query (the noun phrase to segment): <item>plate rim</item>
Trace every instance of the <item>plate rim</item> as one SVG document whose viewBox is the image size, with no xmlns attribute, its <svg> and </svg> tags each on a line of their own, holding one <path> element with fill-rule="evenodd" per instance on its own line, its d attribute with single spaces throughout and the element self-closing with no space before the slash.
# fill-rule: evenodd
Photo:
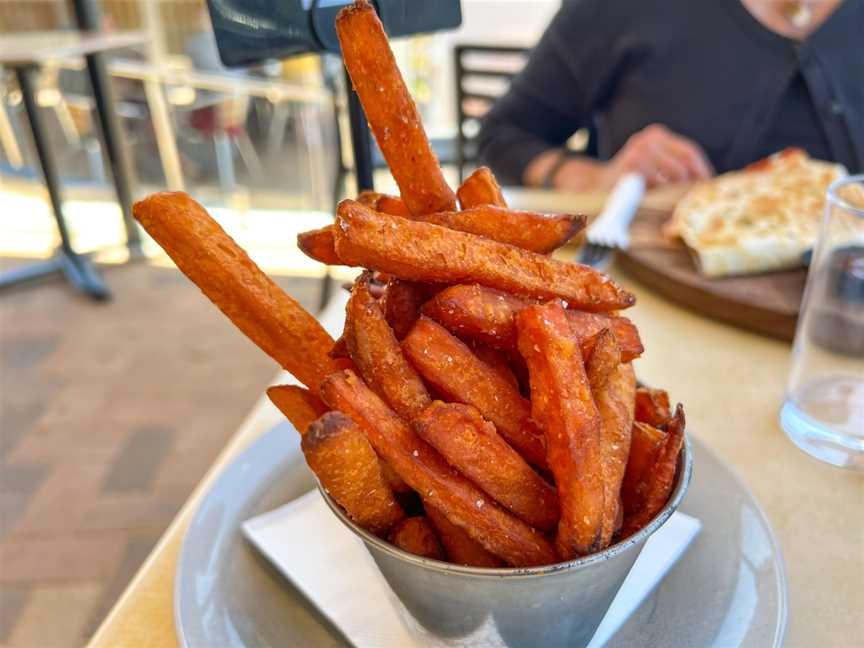
<svg viewBox="0 0 864 648">
<path fill-rule="evenodd" d="M 250 443 L 228 463 L 210 486 L 196 507 L 189 524 L 184 532 L 174 574 L 174 584 L 172 590 L 172 606 L 175 632 L 179 645 L 185 648 L 195 648 L 196 644 L 187 637 L 183 619 L 181 590 L 184 584 L 183 574 L 188 572 L 187 566 L 194 550 L 191 544 L 191 531 L 199 519 L 200 513 L 210 501 L 220 483 L 235 471 L 241 470 L 241 465 L 261 452 L 261 448 L 284 434 L 286 426 L 294 433 L 289 436 L 289 454 L 273 460 L 280 463 L 300 452 L 300 436 L 288 421 L 283 421 L 271 427 Z M 769 519 L 750 489 L 737 471 L 703 440 L 690 434 L 694 455 L 696 448 L 707 454 L 730 475 L 735 484 L 747 495 L 757 513 L 758 519 L 766 533 L 776 568 L 774 587 L 777 593 L 777 616 L 773 634 L 773 646 L 783 646 L 788 628 L 789 596 L 785 562 L 781 547 Z M 694 472 L 698 469 L 694 460 Z M 235 531 L 242 535 L 240 527 Z"/>
</svg>

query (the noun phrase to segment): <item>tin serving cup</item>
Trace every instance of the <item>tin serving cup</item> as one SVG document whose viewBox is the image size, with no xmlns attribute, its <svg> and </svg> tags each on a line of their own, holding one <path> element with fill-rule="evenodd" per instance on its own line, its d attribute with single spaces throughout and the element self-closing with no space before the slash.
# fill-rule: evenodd
<svg viewBox="0 0 864 648">
<path fill-rule="evenodd" d="M 554 647 L 587 645 L 647 540 L 676 510 L 686 494 L 692 474 L 692 450 L 687 437 L 679 458 L 675 485 L 666 506 L 648 525 L 635 534 L 600 552 L 570 561 L 540 567 L 495 569 L 467 567 L 424 558 L 405 552 L 354 524 L 324 490 L 319 488 L 327 504 L 344 525 L 361 538 L 385 579 L 404 607 L 401 611 L 411 629 L 437 645 Z"/>
</svg>

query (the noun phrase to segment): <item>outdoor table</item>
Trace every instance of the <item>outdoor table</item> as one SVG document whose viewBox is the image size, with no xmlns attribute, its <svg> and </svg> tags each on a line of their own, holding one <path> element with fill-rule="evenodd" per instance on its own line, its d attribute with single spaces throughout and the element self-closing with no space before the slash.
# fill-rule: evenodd
<svg viewBox="0 0 864 648">
<path fill-rule="evenodd" d="M 121 131 L 116 121 L 112 96 L 100 57 L 101 53 L 142 44 L 148 39 L 143 32 L 132 31 L 105 33 L 97 32 L 56 31 L 4 34 L 0 42 L 0 64 L 15 71 L 42 173 L 60 238 L 60 247 L 55 256 L 49 260 L 18 267 L 0 274 L 0 288 L 59 272 L 78 290 L 97 300 L 110 299 L 110 291 L 89 260 L 73 249 L 63 211 L 59 174 L 49 135 L 41 116 L 36 98 L 38 72 L 43 65 L 53 61 L 82 56 L 86 59 L 102 135 L 126 229 L 128 245 L 134 250 L 140 243 L 140 238 L 131 213 L 132 197 L 129 163 L 122 149 Z"/>
</svg>

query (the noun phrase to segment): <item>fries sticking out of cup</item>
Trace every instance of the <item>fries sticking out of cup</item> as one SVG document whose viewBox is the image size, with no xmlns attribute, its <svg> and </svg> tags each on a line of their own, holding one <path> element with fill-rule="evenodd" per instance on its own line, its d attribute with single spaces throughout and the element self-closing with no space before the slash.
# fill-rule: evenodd
<svg viewBox="0 0 864 648">
<path fill-rule="evenodd" d="M 343 335 L 335 342 L 309 313 L 267 277 L 196 201 L 181 193 L 159 193 L 134 205 L 135 217 L 193 282 L 256 344 L 304 386 L 273 386 L 267 394 L 303 436 L 302 449 L 322 488 L 354 524 L 408 552 L 429 559 L 488 569 L 550 565 L 599 552 L 647 526 L 665 506 L 674 487 L 685 430 L 683 407 L 672 408 L 666 391 L 637 387 L 632 363 L 644 352 L 637 327 L 620 312 L 635 303 L 633 295 L 599 271 L 549 256 L 586 226 L 584 216 L 510 210 L 491 170 L 479 168 L 454 193 L 441 171 L 372 5 L 360 0 L 340 11 L 336 24 L 345 62 L 374 134 L 400 190 L 400 197 L 366 192 L 339 204 L 334 225 L 299 235 L 298 247 L 318 262 L 362 268 L 352 287 Z"/>
</svg>

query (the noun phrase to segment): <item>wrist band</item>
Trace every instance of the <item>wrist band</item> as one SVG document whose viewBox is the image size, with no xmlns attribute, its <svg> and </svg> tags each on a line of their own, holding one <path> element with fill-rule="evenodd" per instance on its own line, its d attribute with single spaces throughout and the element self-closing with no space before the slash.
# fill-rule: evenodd
<svg viewBox="0 0 864 648">
<path fill-rule="evenodd" d="M 542 185 L 543 189 L 554 189 L 555 187 L 554 181 L 558 172 L 569 159 L 571 157 L 566 150 L 563 150 L 558 158 L 549 170 L 544 177 Z"/>
</svg>

